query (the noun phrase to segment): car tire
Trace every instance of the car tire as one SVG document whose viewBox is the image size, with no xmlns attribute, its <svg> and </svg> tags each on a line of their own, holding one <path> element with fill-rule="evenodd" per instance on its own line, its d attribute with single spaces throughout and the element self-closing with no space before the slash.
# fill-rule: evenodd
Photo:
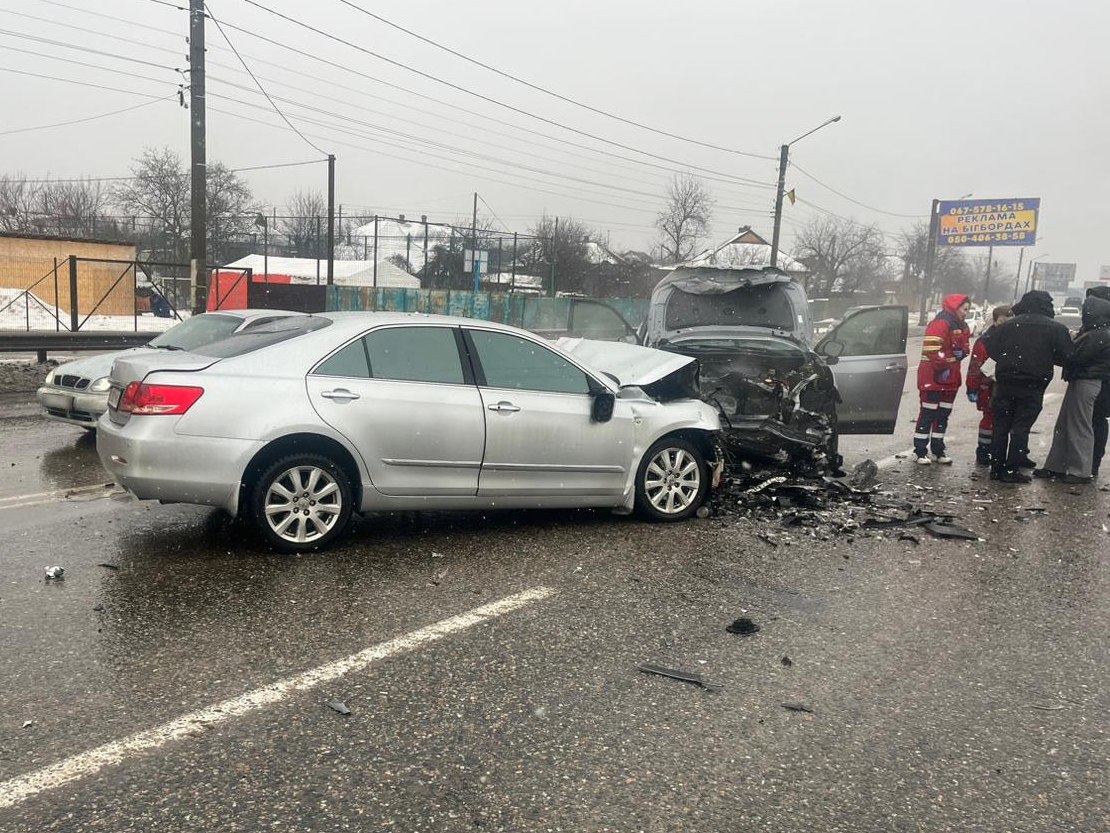
<svg viewBox="0 0 1110 833">
<path fill-rule="evenodd" d="M 682 521 L 692 516 L 704 501 L 709 489 L 709 470 L 703 453 L 689 441 L 676 437 L 665 437 L 652 445 L 644 455 L 638 467 L 635 484 L 635 500 L 637 511 L 648 520 L 664 522 Z"/>
<path fill-rule="evenodd" d="M 252 520 L 267 543 L 275 549 L 285 552 L 298 553 L 321 549 L 333 542 L 347 527 L 352 510 L 352 491 L 346 474 L 331 458 L 320 454 L 307 453 L 287 456 L 277 460 L 265 469 L 254 484 L 250 505 Z"/>
</svg>

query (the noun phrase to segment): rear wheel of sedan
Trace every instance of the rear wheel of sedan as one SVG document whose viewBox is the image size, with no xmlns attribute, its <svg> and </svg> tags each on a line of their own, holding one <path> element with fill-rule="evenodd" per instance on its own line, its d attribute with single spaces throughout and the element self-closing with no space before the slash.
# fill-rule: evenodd
<svg viewBox="0 0 1110 833">
<path fill-rule="evenodd" d="M 287 552 L 301 552 L 319 549 L 331 543 L 346 527 L 352 511 L 352 501 L 350 485 L 342 469 L 328 457 L 317 454 L 297 454 L 278 459 L 264 471 L 255 484 L 251 500 L 252 517 L 267 542 L 277 549 Z"/>
<path fill-rule="evenodd" d="M 681 521 L 693 515 L 706 497 L 709 484 L 708 471 L 704 455 L 695 445 L 681 438 L 662 438 L 651 446 L 642 459 L 637 474 L 635 488 L 637 510 L 646 518 L 658 521 Z"/>
</svg>

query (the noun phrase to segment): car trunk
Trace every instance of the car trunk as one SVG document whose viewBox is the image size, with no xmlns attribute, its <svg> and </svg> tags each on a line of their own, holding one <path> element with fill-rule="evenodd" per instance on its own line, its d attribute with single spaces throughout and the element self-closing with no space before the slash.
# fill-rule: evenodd
<svg viewBox="0 0 1110 833">
<path fill-rule="evenodd" d="M 144 350 L 119 357 L 113 362 L 110 377 L 112 387 L 109 394 L 109 417 L 114 423 L 122 425 L 129 421 L 131 415 L 119 411 L 117 407 L 122 393 L 132 382 L 144 382 L 153 374 L 166 371 L 178 373 L 193 373 L 201 371 L 217 363 L 220 359 L 179 350 Z"/>
</svg>

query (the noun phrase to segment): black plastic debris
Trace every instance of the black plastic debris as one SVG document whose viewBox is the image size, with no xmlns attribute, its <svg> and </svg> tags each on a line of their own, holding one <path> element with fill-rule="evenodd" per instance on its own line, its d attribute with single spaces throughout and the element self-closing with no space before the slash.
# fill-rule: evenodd
<svg viewBox="0 0 1110 833">
<path fill-rule="evenodd" d="M 791 668 L 794 664 L 792 660 L 789 656 L 784 655 L 781 660 L 782 667 Z"/>
<path fill-rule="evenodd" d="M 876 486 L 879 470 L 877 464 L 873 461 L 868 459 L 856 464 L 847 479 L 847 485 L 854 490 L 859 491 L 866 491 L 872 489 Z"/>
<path fill-rule="evenodd" d="M 117 571 L 121 568 L 118 565 L 110 563 L 105 562 L 101 563 L 98 563 L 97 566 L 116 571 Z"/>
<path fill-rule="evenodd" d="M 727 632 L 744 636 L 753 635 L 760 631 L 761 627 L 750 619 L 745 617 L 736 619 L 725 628 Z"/>
<path fill-rule="evenodd" d="M 910 542 L 916 545 L 920 545 L 920 539 L 916 536 L 911 533 L 907 532 L 902 532 L 898 537 L 898 541 L 903 541 Z"/>
<path fill-rule="evenodd" d="M 49 582 L 52 581 L 63 581 L 65 570 L 62 566 L 49 566 L 45 568 L 45 580 Z"/>
<path fill-rule="evenodd" d="M 342 715 L 350 715 L 351 713 L 350 709 L 341 701 L 336 700 L 332 700 L 327 703 L 327 706 L 336 712 Z"/>
<path fill-rule="evenodd" d="M 643 664 L 638 666 L 638 670 L 644 673 L 661 676 L 693 684 L 709 691 L 714 691 L 719 690 L 720 686 L 708 683 L 700 675 L 696 673 L 667 668 L 653 664 Z"/>
<path fill-rule="evenodd" d="M 926 531 L 939 538 L 951 538 L 978 541 L 978 535 L 971 531 L 962 527 L 949 523 L 944 523 L 934 521 L 921 525 Z"/>
<path fill-rule="evenodd" d="M 814 714 L 814 710 L 802 703 L 798 702 L 782 702 L 782 707 L 790 711 Z"/>
</svg>

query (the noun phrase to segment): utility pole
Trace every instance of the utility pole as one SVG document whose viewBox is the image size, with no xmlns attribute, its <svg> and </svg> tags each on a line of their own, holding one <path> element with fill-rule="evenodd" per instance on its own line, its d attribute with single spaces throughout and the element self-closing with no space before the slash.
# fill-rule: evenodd
<svg viewBox="0 0 1110 833">
<path fill-rule="evenodd" d="M 209 277 L 206 262 L 206 237 L 207 227 L 206 204 L 206 103 L 205 80 L 205 23 L 204 0 L 189 0 L 190 18 L 189 43 L 190 77 L 191 185 L 191 227 L 190 268 L 194 289 L 194 313 L 203 313 L 207 306 Z"/>
<path fill-rule="evenodd" d="M 984 303 L 989 302 L 989 297 L 993 255 L 993 246 L 988 246 L 988 261 L 986 271 L 985 286 L 983 298 Z"/>
<path fill-rule="evenodd" d="M 550 297 L 556 297 L 556 266 L 557 256 L 558 234 L 559 218 L 556 216 L 554 224 L 554 231 L 551 243 Z"/>
<path fill-rule="evenodd" d="M 919 314 L 919 325 L 925 325 L 927 316 L 929 299 L 931 298 L 933 286 L 933 274 L 936 252 L 936 241 L 938 233 L 939 219 L 939 200 L 934 198 L 932 201 L 927 245 L 926 258 Z"/>
<path fill-rule="evenodd" d="M 334 154 L 328 154 L 328 221 L 327 244 L 327 284 L 331 286 L 334 282 L 334 244 L 335 222 L 335 158 Z"/>
<path fill-rule="evenodd" d="M 775 208 L 770 264 L 771 268 L 777 267 L 781 227 L 781 222 L 785 184 L 785 175 L 788 162 L 789 144 L 783 144 L 780 149 L 779 173 L 776 193 Z"/>
<path fill-rule="evenodd" d="M 475 191 L 473 202 L 472 229 L 471 245 L 472 249 L 472 266 L 474 274 L 474 290 L 477 294 L 480 286 L 479 275 L 480 266 L 477 248 L 476 223 L 478 198 L 478 193 Z"/>
<path fill-rule="evenodd" d="M 1021 283 L 1021 273 L 1025 247 L 1021 247 L 1019 250 L 1019 261 L 1017 267 L 1012 300 L 1013 302 L 1017 302 L 1019 288 Z"/>
</svg>

